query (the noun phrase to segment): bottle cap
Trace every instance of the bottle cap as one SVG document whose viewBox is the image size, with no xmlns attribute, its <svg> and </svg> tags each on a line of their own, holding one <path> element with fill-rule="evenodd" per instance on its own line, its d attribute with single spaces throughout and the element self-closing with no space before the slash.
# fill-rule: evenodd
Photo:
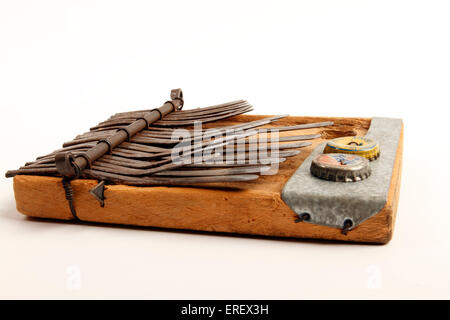
<svg viewBox="0 0 450 320">
<path fill-rule="evenodd" d="M 331 139 L 327 144 L 324 149 L 324 153 L 339 153 L 359 155 L 368 159 L 371 161 L 377 159 L 380 155 L 380 151 L 378 143 L 370 139 L 363 137 L 340 137 L 342 138 Z"/>
<path fill-rule="evenodd" d="M 319 178 L 333 181 L 344 182 L 351 182 L 364 180 L 370 176 L 371 172 L 369 161 L 365 158 L 357 155 L 338 153 L 331 153 L 327 154 L 320 154 L 312 161 L 310 170 L 313 175 Z"/>
</svg>

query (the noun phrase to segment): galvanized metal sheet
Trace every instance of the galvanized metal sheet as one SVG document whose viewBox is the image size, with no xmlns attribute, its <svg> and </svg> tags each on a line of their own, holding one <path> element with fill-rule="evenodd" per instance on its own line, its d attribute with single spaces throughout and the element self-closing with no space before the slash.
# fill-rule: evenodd
<svg viewBox="0 0 450 320">
<path fill-rule="evenodd" d="M 372 174 L 368 179 L 357 182 L 348 183 L 322 180 L 315 177 L 309 172 L 312 160 L 324 150 L 325 143 L 317 147 L 312 153 L 302 164 L 288 181 L 282 191 L 282 198 L 289 207 L 301 217 L 304 213 L 309 213 L 309 220 L 304 222 L 333 227 L 343 228 L 346 221 L 351 220 L 352 226 L 346 229 L 351 230 L 364 221 L 379 212 L 386 204 L 394 164 L 402 126 L 402 119 L 380 118 L 374 117 L 372 121 L 366 137 L 378 141 L 381 151 L 380 159 L 370 162 Z"/>
</svg>

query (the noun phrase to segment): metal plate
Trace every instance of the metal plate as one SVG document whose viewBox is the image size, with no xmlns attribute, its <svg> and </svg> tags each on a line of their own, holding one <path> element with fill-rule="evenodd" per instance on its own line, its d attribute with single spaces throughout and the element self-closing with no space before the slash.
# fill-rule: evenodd
<svg viewBox="0 0 450 320">
<path fill-rule="evenodd" d="M 322 153 L 326 143 L 319 145 L 302 164 L 288 181 L 282 191 L 282 198 L 289 207 L 301 217 L 303 213 L 308 213 L 310 217 L 307 223 L 343 228 L 346 221 L 350 220 L 353 225 L 347 229 L 352 229 L 381 210 L 386 203 L 400 135 L 402 127 L 402 120 L 389 118 L 372 118 L 371 124 L 366 137 L 378 141 L 381 151 L 380 159 L 370 162 L 372 175 L 366 180 L 348 184 L 340 183 L 318 179 L 310 173 L 311 162 L 318 154 Z"/>
</svg>

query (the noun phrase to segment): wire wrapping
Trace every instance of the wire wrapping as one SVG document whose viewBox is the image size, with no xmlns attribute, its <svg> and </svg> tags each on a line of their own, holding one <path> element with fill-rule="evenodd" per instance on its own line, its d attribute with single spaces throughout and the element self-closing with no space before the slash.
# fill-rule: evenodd
<svg viewBox="0 0 450 320">
<path fill-rule="evenodd" d="M 66 178 L 63 178 L 62 180 L 62 184 L 65 192 L 65 196 L 68 202 L 70 210 L 72 214 L 75 219 L 79 220 L 78 216 L 77 216 L 75 208 L 74 209 L 73 196 L 74 194 L 73 189 L 71 184 L 71 180 Z"/>
</svg>

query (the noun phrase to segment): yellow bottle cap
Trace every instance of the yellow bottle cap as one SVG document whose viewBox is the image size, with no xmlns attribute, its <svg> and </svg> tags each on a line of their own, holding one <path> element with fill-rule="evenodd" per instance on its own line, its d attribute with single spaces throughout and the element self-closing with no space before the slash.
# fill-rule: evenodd
<svg viewBox="0 0 450 320">
<path fill-rule="evenodd" d="M 324 153 L 338 153 L 359 155 L 368 159 L 371 161 L 377 159 L 380 155 L 380 149 L 378 143 L 368 138 L 355 136 L 356 137 L 344 137 L 333 139 L 328 142 L 324 149 Z"/>
</svg>

